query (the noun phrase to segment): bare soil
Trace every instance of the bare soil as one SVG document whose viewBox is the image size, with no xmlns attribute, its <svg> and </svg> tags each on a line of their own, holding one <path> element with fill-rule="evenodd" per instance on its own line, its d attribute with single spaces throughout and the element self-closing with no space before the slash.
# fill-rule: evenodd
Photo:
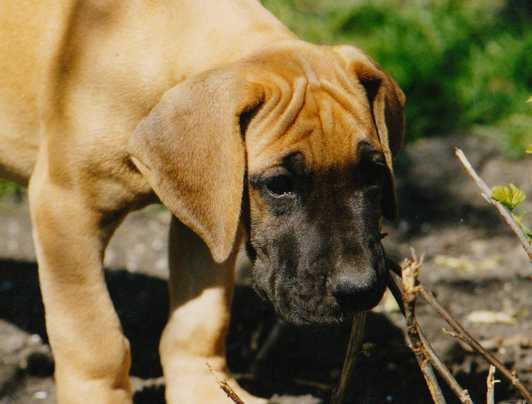
<svg viewBox="0 0 532 404">
<path fill-rule="evenodd" d="M 472 137 L 449 137 L 423 141 L 409 147 L 397 164 L 401 205 L 401 221 L 388 227 L 387 252 L 396 259 L 408 256 L 410 246 L 426 256 L 422 281 L 435 292 L 442 303 L 479 339 L 495 345 L 492 349 L 532 390 L 532 278 L 532 269 L 519 245 L 492 208 L 488 206 L 452 155 L 453 145 L 461 146 L 489 185 L 513 182 L 532 196 L 532 160 L 508 161 L 502 158 L 496 146 L 485 139 Z M 273 398 L 272 403 L 326 403 L 331 388 L 337 381 L 349 332 L 348 326 L 333 328 L 296 328 L 279 322 L 269 305 L 258 298 L 249 285 L 249 266 L 242 259 L 234 302 L 232 324 L 228 339 L 229 364 L 243 385 L 257 394 Z M 53 362 L 48 347 L 27 209 L 23 200 L 4 199 L 0 203 L 0 404 L 54 403 Z M 166 237 L 169 214 L 161 208 L 151 207 L 130 215 L 114 237 L 106 257 L 106 280 L 126 334 L 132 343 L 133 359 L 132 375 L 136 388 L 135 403 L 162 404 L 164 391 L 157 349 L 158 341 L 167 316 L 166 277 Z M 413 356 L 405 343 L 402 317 L 387 300 L 369 315 L 363 358 L 354 375 L 354 384 L 350 403 L 429 403 L 430 398 Z M 459 343 L 441 332 L 444 323 L 420 300 L 417 314 L 427 335 L 442 358 L 476 402 L 484 402 L 487 365 L 477 355 L 463 350 Z M 496 384 L 496 402 L 517 403 L 520 397 L 505 380 Z M 532 213 L 532 204 L 529 200 L 523 208 Z M 480 310 L 489 312 L 482 321 Z M 446 391 L 450 403 L 457 401 Z"/>
</svg>

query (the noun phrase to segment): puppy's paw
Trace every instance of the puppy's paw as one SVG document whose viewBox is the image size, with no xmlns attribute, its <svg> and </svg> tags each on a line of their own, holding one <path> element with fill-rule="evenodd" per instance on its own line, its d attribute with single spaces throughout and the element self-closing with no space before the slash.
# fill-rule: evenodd
<svg viewBox="0 0 532 404">
<path fill-rule="evenodd" d="M 246 404 L 266 404 L 268 400 L 254 396 L 244 390 L 230 374 L 225 365 L 225 360 L 202 359 L 196 358 L 192 360 L 180 361 L 182 366 L 176 367 L 176 371 L 171 375 L 165 375 L 166 383 L 166 398 L 168 403 L 175 404 L 181 404 L 185 403 L 190 404 L 230 404 L 236 402 L 229 397 L 233 394 Z"/>
</svg>

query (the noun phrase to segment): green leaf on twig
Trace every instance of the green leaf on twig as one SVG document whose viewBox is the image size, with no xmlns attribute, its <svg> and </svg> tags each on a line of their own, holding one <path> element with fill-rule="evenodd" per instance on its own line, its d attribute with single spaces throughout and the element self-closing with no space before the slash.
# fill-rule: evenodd
<svg viewBox="0 0 532 404">
<path fill-rule="evenodd" d="M 509 185 L 497 186 L 493 187 L 491 197 L 494 200 L 499 202 L 505 206 L 511 211 L 512 211 L 524 201 L 526 197 L 524 192 L 513 184 L 507 184 Z"/>
</svg>

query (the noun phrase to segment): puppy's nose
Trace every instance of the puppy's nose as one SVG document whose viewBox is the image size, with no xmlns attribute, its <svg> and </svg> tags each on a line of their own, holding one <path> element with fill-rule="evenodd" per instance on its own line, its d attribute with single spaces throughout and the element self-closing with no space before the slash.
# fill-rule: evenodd
<svg viewBox="0 0 532 404">
<path fill-rule="evenodd" d="M 377 305 L 381 298 L 384 290 L 382 284 L 379 280 L 376 272 L 373 269 L 360 272 L 347 273 L 343 272 L 333 276 L 331 280 L 331 291 L 333 295 L 342 309 L 348 312 L 368 310 Z"/>
</svg>

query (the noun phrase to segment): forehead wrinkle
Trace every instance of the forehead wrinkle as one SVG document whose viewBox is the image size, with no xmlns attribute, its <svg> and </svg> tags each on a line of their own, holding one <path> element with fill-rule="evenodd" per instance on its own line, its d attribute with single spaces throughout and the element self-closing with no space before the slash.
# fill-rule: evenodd
<svg viewBox="0 0 532 404">
<path fill-rule="evenodd" d="M 314 152 L 312 149 L 312 141 L 314 129 L 310 128 L 306 130 L 298 131 L 296 135 L 286 137 L 283 141 L 278 144 L 279 154 L 287 155 L 293 152 L 298 152 L 302 153 L 305 158 L 305 163 L 307 167 L 309 167 L 314 158 Z"/>
<path fill-rule="evenodd" d="M 335 81 L 339 83 L 339 84 L 346 92 L 350 92 L 354 93 L 360 90 L 360 84 L 355 80 L 356 74 L 351 70 L 346 68 L 340 63 L 334 63 L 333 67 L 335 75 Z"/>
<path fill-rule="evenodd" d="M 321 96 L 323 97 L 314 97 L 316 102 L 321 134 L 319 137 L 319 144 L 316 150 L 319 154 L 313 163 L 317 163 L 326 164 L 328 159 L 326 158 L 331 144 L 329 137 L 334 134 L 334 129 L 335 125 L 332 116 L 332 106 L 329 97 Z"/>
<path fill-rule="evenodd" d="M 299 146 L 300 151 L 305 152 L 306 162 L 307 166 L 311 167 L 314 161 L 321 159 L 321 153 L 324 149 L 324 144 L 325 140 L 323 135 L 327 133 L 328 128 L 324 131 L 319 103 L 314 90 L 319 89 L 310 85 L 310 82 L 306 87 L 306 95 L 305 104 L 298 117 L 298 122 L 282 137 L 281 146 L 286 148 L 295 149 Z"/>
<path fill-rule="evenodd" d="M 271 114 L 273 109 L 277 106 L 281 98 L 281 94 L 278 87 L 272 86 L 267 86 L 263 85 L 265 96 L 265 102 L 258 112 L 254 120 L 250 124 L 249 128 L 251 129 L 255 126 L 262 123 L 265 118 Z"/>
<path fill-rule="evenodd" d="M 322 89 L 328 93 L 345 111 L 359 118 L 361 116 L 356 109 L 351 107 L 354 105 L 359 105 L 363 106 L 364 110 L 364 114 L 370 114 L 369 105 L 365 96 L 363 98 L 357 95 L 357 91 L 350 92 L 345 89 L 338 86 L 334 84 L 327 80 L 322 80 Z"/>
<path fill-rule="evenodd" d="M 307 82 L 304 77 L 300 77 L 296 79 L 293 90 L 291 99 L 279 121 L 278 125 L 274 129 L 274 133 L 278 133 L 280 137 L 283 133 L 287 133 L 291 127 L 295 124 L 298 116 L 303 108 L 305 102 Z"/>
<path fill-rule="evenodd" d="M 352 112 L 353 108 L 347 111 L 343 107 L 328 91 L 320 91 L 320 96 L 316 95 L 308 97 L 313 99 L 316 105 L 318 125 L 315 124 L 315 132 L 319 132 L 311 140 L 312 148 L 315 152 L 312 164 L 314 169 L 332 168 L 352 164 L 356 159 L 356 148 L 359 141 L 366 138 L 368 134 L 365 122 L 359 115 Z"/>
<path fill-rule="evenodd" d="M 376 132 L 369 105 L 365 93 L 362 89 L 358 89 L 357 86 L 362 87 L 357 82 L 353 82 L 347 89 L 338 86 L 326 80 L 322 80 L 322 88 L 341 108 L 342 114 L 339 110 L 336 115 L 341 115 L 341 119 L 334 119 L 335 127 L 335 131 L 338 131 L 336 124 L 341 121 L 344 125 L 340 131 L 347 131 L 351 133 L 352 148 L 356 146 L 360 140 L 367 140 L 373 143 L 377 137 Z"/>
<path fill-rule="evenodd" d="M 298 116 L 303 108 L 305 103 L 307 82 L 304 77 L 298 77 L 294 83 L 294 88 L 292 89 L 285 80 L 278 80 L 276 84 L 279 83 L 287 84 L 282 88 L 279 87 L 280 93 L 289 94 L 288 96 L 281 96 L 277 106 L 269 109 L 270 111 L 263 121 L 258 123 L 254 128 L 250 126 L 249 130 L 255 134 L 254 150 L 253 154 L 257 156 L 263 153 L 271 144 L 284 137 L 296 123 Z M 261 117 L 257 117 L 258 122 Z"/>
<path fill-rule="evenodd" d="M 355 162 L 358 156 L 354 151 L 361 140 L 368 140 L 373 144 L 371 113 L 364 91 L 356 79 L 351 79 L 343 66 L 332 63 L 328 78 L 318 79 L 312 61 L 297 57 L 296 68 L 293 64 L 289 69 L 278 69 L 274 72 L 263 70 L 252 80 L 267 88 L 265 103 L 251 123 L 246 134 L 248 154 L 253 169 L 260 167 L 266 168 L 272 165 L 272 157 L 279 159 L 292 151 L 300 151 L 305 155 L 306 163 L 309 168 L 321 170 L 330 167 L 336 167 Z"/>
<path fill-rule="evenodd" d="M 316 73 L 312 65 L 301 55 L 299 55 L 298 60 L 301 66 L 308 81 L 310 89 L 314 90 L 315 89 L 319 89 L 320 87 L 320 82 Z"/>
<path fill-rule="evenodd" d="M 248 129 L 248 136 L 254 136 L 251 134 L 259 134 L 260 138 L 257 139 L 256 146 L 260 149 L 273 141 L 276 133 L 269 128 L 276 126 L 277 116 L 282 115 L 283 110 L 290 101 L 290 97 L 286 96 L 291 94 L 291 90 L 290 85 L 284 77 L 274 74 L 270 74 L 266 83 L 268 84 L 263 83 L 263 87 L 268 89 L 267 93 L 272 94 L 271 98 L 268 98 L 265 104 Z"/>
</svg>

